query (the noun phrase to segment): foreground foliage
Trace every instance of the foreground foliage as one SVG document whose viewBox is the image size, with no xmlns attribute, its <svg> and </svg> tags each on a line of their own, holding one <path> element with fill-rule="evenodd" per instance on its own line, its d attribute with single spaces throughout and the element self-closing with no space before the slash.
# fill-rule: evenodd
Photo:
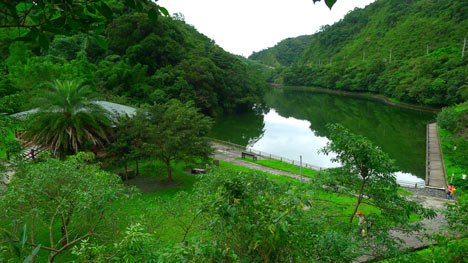
<svg viewBox="0 0 468 263">
<path fill-rule="evenodd" d="M 0 198 L 0 203 L 2 211 L 1 218 L 2 222 L 13 219 L 13 222 L 2 225 L 2 232 L 4 231 L 15 240 L 20 240 L 18 226 L 28 225 L 30 230 L 27 245 L 33 248 L 38 246 L 37 240 L 46 228 L 49 236 L 47 242 L 41 244 L 41 250 L 48 252 L 48 261 L 52 263 L 57 256 L 76 245 L 81 241 L 93 236 L 101 234 L 112 229 L 112 208 L 110 204 L 126 196 L 129 190 L 125 189 L 117 176 L 100 170 L 97 166 L 86 163 L 92 160 L 92 155 L 81 153 L 64 161 L 51 158 L 47 158 L 38 163 L 26 164 L 16 167 L 16 172 L 5 192 Z"/>
</svg>

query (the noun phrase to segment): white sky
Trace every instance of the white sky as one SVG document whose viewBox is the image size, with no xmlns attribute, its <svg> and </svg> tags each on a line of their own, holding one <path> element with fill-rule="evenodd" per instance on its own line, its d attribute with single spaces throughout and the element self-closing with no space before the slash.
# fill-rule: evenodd
<svg viewBox="0 0 468 263">
<path fill-rule="evenodd" d="M 339 0 L 330 11 L 323 0 L 314 5 L 312 0 L 235 0 L 159 0 L 158 4 L 167 8 L 170 13 L 182 13 L 187 23 L 195 26 L 197 30 L 215 41 L 220 46 L 229 52 L 247 57 L 254 51 L 258 51 L 273 46 L 278 42 L 286 38 L 315 33 L 322 25 L 331 24 L 343 18 L 345 14 L 357 7 L 362 8 L 375 0 Z"/>
</svg>

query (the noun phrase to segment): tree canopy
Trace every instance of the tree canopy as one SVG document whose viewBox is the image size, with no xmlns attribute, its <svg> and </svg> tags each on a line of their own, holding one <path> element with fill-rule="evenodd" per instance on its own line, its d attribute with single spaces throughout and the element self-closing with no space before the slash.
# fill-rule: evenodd
<svg viewBox="0 0 468 263">
<path fill-rule="evenodd" d="M 35 104 L 39 106 L 38 111 L 30 116 L 25 134 L 25 138 L 35 144 L 48 147 L 53 153 L 59 156 L 72 152 L 76 153 L 84 148 L 86 142 L 92 145 L 101 145 L 108 140 L 108 134 L 111 126 L 110 113 L 93 101 L 93 95 L 88 87 L 77 81 L 57 81 L 48 89 L 37 96 Z"/>
</svg>

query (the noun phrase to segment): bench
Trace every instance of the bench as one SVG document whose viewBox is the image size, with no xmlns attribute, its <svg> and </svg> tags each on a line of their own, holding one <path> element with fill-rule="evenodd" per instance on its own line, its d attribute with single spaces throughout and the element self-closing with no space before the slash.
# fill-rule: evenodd
<svg viewBox="0 0 468 263">
<path fill-rule="evenodd" d="M 197 168 L 193 168 L 191 171 L 192 174 L 203 174 L 207 172 L 207 170 L 205 169 Z"/>
<path fill-rule="evenodd" d="M 244 158 L 247 156 L 248 156 L 252 157 L 253 160 L 257 160 L 257 157 L 253 154 L 248 152 L 244 152 L 244 150 L 241 154 L 241 157 Z"/>
</svg>

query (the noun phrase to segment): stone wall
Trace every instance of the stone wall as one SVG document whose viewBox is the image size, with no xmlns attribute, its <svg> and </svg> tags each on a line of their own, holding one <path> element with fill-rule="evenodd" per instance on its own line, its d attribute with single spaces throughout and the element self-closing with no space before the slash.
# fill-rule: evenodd
<svg viewBox="0 0 468 263">
<path fill-rule="evenodd" d="M 447 197 L 446 190 L 444 189 L 433 188 L 429 187 L 421 188 L 410 188 L 402 187 L 406 190 L 415 194 L 419 195 L 435 197 L 442 198 L 446 199 Z"/>
</svg>

